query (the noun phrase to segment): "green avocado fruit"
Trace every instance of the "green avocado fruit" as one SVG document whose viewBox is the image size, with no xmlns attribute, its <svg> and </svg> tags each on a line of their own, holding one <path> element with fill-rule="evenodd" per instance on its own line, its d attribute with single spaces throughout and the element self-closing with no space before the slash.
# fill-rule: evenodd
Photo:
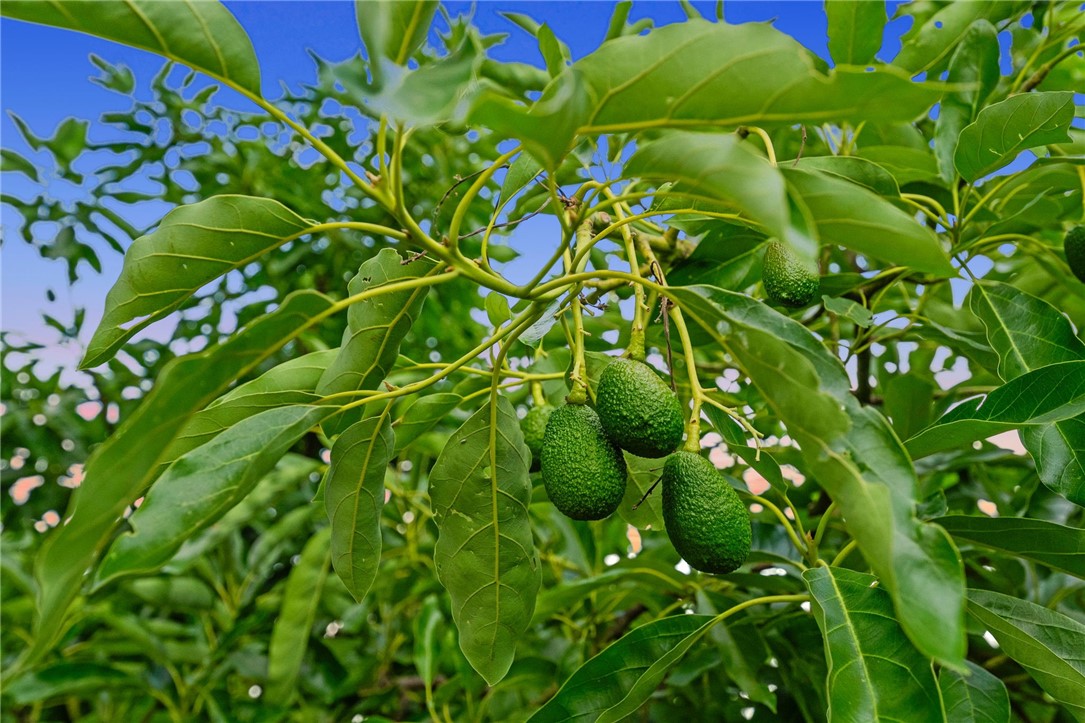
<svg viewBox="0 0 1085 723">
<path fill-rule="evenodd" d="M 558 510 L 570 518 L 578 520 L 598 520 L 607 517 L 617 509 L 624 495 L 627 482 L 627 467 L 621 452 L 606 435 L 595 410 L 585 405 L 566 404 L 556 408 L 551 414 L 545 430 L 540 458 L 542 479 L 549 498 Z"/>
<path fill-rule="evenodd" d="M 683 408 L 676 394 L 660 377 L 653 368 L 642 362 L 629 359 L 617 359 L 606 367 L 600 376 L 596 398 L 596 407 L 604 429 L 613 441 L 623 449 L 639 457 L 658 458 L 673 452 L 682 441 L 684 426 Z"/>
<path fill-rule="evenodd" d="M 1085 283 L 1085 226 L 1078 226 L 1067 232 L 1064 241 L 1064 251 L 1070 269 L 1079 280 Z"/>
<path fill-rule="evenodd" d="M 779 242 L 772 241 L 767 244 L 763 260 L 762 279 L 766 293 L 770 300 L 783 305 L 797 308 L 809 305 L 816 298 L 819 288 L 819 274 L 817 268 L 808 266 L 789 249 Z"/>
<path fill-rule="evenodd" d="M 752 535 L 749 513 L 737 493 L 709 460 L 694 452 L 678 451 L 666 459 L 662 475 L 662 508 L 666 531 L 675 549 L 690 566 L 705 573 L 726 574 L 740 567 L 749 555 Z"/>
<path fill-rule="evenodd" d="M 547 403 L 539 406 L 532 407 L 520 421 L 525 443 L 531 452 L 532 456 L 531 470 L 535 471 L 539 466 L 544 436 L 548 420 L 555 408 Z"/>
</svg>

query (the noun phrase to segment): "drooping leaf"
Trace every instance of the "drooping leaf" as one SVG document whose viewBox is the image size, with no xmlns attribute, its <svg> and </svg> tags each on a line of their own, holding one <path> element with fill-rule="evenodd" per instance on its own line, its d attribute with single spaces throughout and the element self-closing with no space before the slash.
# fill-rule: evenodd
<svg viewBox="0 0 1085 723">
<path fill-rule="evenodd" d="M 903 712 L 917 720 L 938 721 L 943 719 L 938 685 L 929 662 L 908 640 L 895 618 L 892 601 L 874 576 L 841 568 L 817 567 L 804 571 L 803 576 L 813 597 L 815 616 L 824 636 L 829 672 L 826 684 L 829 701 L 829 718 L 833 720 L 899 721 Z"/>
<path fill-rule="evenodd" d="M 1003 652 L 1023 666 L 1046 692 L 1069 709 L 1077 719 L 1085 718 L 1085 646 L 1081 645 L 1085 637 L 1085 625 L 1060 613 L 1028 601 L 991 591 L 969 589 L 968 612 L 993 634 Z"/>
<path fill-rule="evenodd" d="M 431 500 L 440 535 L 433 555 L 438 575 L 452 599 L 453 614 L 459 633 L 460 646 L 469 663 L 492 685 L 503 678 L 512 664 L 516 642 L 531 620 L 541 576 L 527 511 L 531 487 L 528 472 L 530 453 L 525 444 L 516 414 L 508 399 L 501 397 L 482 407 L 452 435 L 430 473 Z"/>
<path fill-rule="evenodd" d="M 38 2 L 34 0 L 10 0 L 3 3 L 2 16 L 81 32 L 153 52 L 205 73 L 256 96 L 261 94 L 259 65 L 251 42 L 243 28 L 223 4 L 216 2 L 163 3 L 152 0 L 131 0 L 121 3 L 99 3 L 64 0 L 53 2 Z"/>
<path fill-rule="evenodd" d="M 713 340 L 730 353 L 770 401 L 800 446 L 807 468 L 837 504 L 867 560 L 891 596 L 897 616 L 909 638 L 926 656 L 960 667 L 965 649 L 963 620 L 964 588 L 960 559 L 948 535 L 937 526 L 918 522 L 915 513 L 916 477 L 910 459 L 885 419 L 870 407 L 862 407 L 850 393 L 850 382 L 841 364 L 803 325 L 746 296 L 706 286 L 670 288 L 667 295 L 681 307 L 684 314 L 707 331 Z"/>
<path fill-rule="evenodd" d="M 998 373 L 1006 382 L 1041 367 L 1064 362 L 1085 360 L 1085 344 L 1075 335 L 1073 327 L 1067 317 L 1045 301 L 1006 284 L 983 282 L 974 285 L 968 297 L 969 307 L 984 324 L 990 346 L 998 352 Z M 1085 505 L 1085 415 L 1074 418 L 1026 429 L 1022 435 L 1022 441 L 1035 460 L 1040 478 L 1047 487 L 1079 505 Z"/>
<path fill-rule="evenodd" d="M 268 651 L 268 677 L 265 693 L 267 705 L 281 705 L 288 704 L 297 686 L 297 679 L 307 649 L 312 628 L 328 571 L 331 555 L 330 528 L 325 527 L 308 540 L 286 581 L 282 604 L 272 630 Z"/>
<path fill-rule="evenodd" d="M 391 428 L 390 405 L 386 405 L 349 427 L 336 438 L 331 451 L 331 461 L 325 485 L 325 503 L 332 530 L 331 547 L 332 561 L 337 573 L 356 600 L 362 601 L 376 576 L 382 548 L 380 518 L 385 502 L 384 478 L 395 449 L 395 439 Z"/>
<path fill-rule="evenodd" d="M 463 399 L 461 395 L 450 392 L 439 392 L 422 396 L 413 402 L 393 424 L 397 452 L 403 449 L 435 426 L 457 408 Z"/>
<path fill-rule="evenodd" d="M 885 2 L 854 0 L 826 0 L 825 7 L 828 23 L 829 51 L 834 62 L 839 65 L 863 65 L 873 61 L 877 52 L 881 48 L 884 29 L 887 19 Z"/>
<path fill-rule="evenodd" d="M 399 0 L 391 2 L 367 2 L 363 0 L 356 0 L 355 9 L 360 35 L 366 49 L 375 85 L 381 86 L 381 59 L 386 59 L 397 65 L 404 66 L 413 53 L 424 41 L 439 4 L 436 0 Z"/>
<path fill-rule="evenodd" d="M 255 414 L 277 407 L 299 404 L 316 404 L 320 397 L 314 392 L 320 376 L 336 354 L 336 350 L 326 350 L 307 354 L 280 364 L 255 379 L 234 388 L 191 417 L 167 449 L 161 465 L 168 465 L 189 451 L 198 447 L 237 423 Z"/>
<path fill-rule="evenodd" d="M 238 503 L 293 445 L 322 420 L 335 412 L 335 408 L 305 405 L 293 405 L 265 411 L 243 420 L 204 445 L 193 450 L 174 462 L 149 490 L 142 504 L 128 519 L 131 529 L 117 537 L 105 556 L 95 578 L 98 586 L 122 575 L 152 571 L 166 563 L 193 531 L 203 529 Z"/>
<path fill-rule="evenodd" d="M 480 95 L 470 116 L 474 122 L 523 141 L 527 149 L 548 168 L 556 167 L 577 135 L 638 130 L 648 128 L 843 121 L 884 120 L 910 120 L 926 111 L 937 99 L 939 91 L 922 83 L 913 83 L 893 69 L 840 68 L 825 75 L 818 70 L 812 56 L 788 36 L 765 24 L 730 25 L 693 20 L 656 29 L 646 36 L 629 35 L 613 39 L 568 68 L 551 83 L 536 104 L 527 108 L 495 93 Z"/>
<path fill-rule="evenodd" d="M 971 542 L 985 547 L 1032 560 L 1085 580 L 1085 530 L 1039 519 L 958 515 L 951 515 L 934 520 L 956 539 Z"/>
<path fill-rule="evenodd" d="M 656 689 L 670 668 L 688 649 L 708 632 L 715 617 L 710 615 L 679 615 L 663 618 L 646 624 L 627 634 L 581 666 L 562 686 L 554 697 L 528 720 L 532 723 L 554 723 L 579 720 L 608 721 L 621 720 L 623 711 L 627 714 L 635 711 Z"/>
<path fill-rule="evenodd" d="M 939 673 L 939 685 L 942 693 L 946 714 L 946 720 L 956 723 L 1010 723 L 1010 705 L 1008 693 L 1002 681 L 982 667 L 966 660 L 968 675 L 944 667 Z"/>
<path fill-rule="evenodd" d="M 980 110 L 975 121 L 961 131 L 954 155 L 954 166 L 963 178 L 974 181 L 1010 163 L 1020 152 L 1036 146 L 1070 141 L 1068 130 L 1075 114 L 1075 106 L 1072 92 L 1021 93 Z"/>
<path fill-rule="evenodd" d="M 275 200 L 221 194 L 192 205 L 177 208 L 165 216 L 155 231 L 136 240 L 126 254 L 121 274 L 106 298 L 105 313 L 89 344 L 80 368 L 87 369 L 107 361 L 135 333 L 176 309 L 207 283 L 258 258 L 269 251 L 308 232 L 312 225 Z"/>
<path fill-rule="evenodd" d="M 48 537 L 36 558 L 36 574 L 39 581 L 39 614 L 33 645 L 26 655 L 27 664 L 41 657 L 63 631 L 64 614 L 82 585 L 84 573 L 94 562 L 126 507 L 146 490 L 159 467 L 168 444 L 177 435 L 192 414 L 219 395 L 236 377 L 243 375 L 329 312 L 334 303 L 322 294 L 305 291 L 290 295 L 276 310 L 260 318 L 222 344 L 204 352 L 176 359 L 162 369 L 156 384 L 134 413 L 87 460 L 84 482 L 74 493 L 66 517 L 71 519 Z"/>
<path fill-rule="evenodd" d="M 948 81 L 955 89 L 948 91 L 941 101 L 939 115 L 935 123 L 934 150 L 942 178 L 948 182 L 952 181 L 956 171 L 953 160 L 961 131 L 975 120 L 982 104 L 997 84 L 1000 74 L 999 61 L 1000 51 L 996 29 L 988 20 L 980 18 L 970 25 L 953 55 L 949 65 Z"/>
<path fill-rule="evenodd" d="M 1085 413 L 1085 359 L 1049 365 L 1019 376 L 985 396 L 966 400 L 949 411 L 929 427 L 907 441 L 906 447 L 913 458 L 920 458 L 939 451 L 967 445 L 977 440 L 1026 426 L 1044 425 L 1068 419 Z"/>
<path fill-rule="evenodd" d="M 935 234 L 887 201 L 863 188 L 830 175 L 796 169 L 784 169 L 784 177 L 789 187 L 794 190 L 809 211 L 821 242 L 841 245 L 872 257 L 941 276 L 950 276 L 955 274 Z"/>
</svg>

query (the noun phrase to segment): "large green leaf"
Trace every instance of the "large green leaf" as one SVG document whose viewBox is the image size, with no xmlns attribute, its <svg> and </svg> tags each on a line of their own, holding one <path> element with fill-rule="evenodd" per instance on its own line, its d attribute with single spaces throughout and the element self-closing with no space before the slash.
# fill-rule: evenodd
<svg viewBox="0 0 1085 723">
<path fill-rule="evenodd" d="M 864 188 L 829 174 L 784 168 L 784 176 L 788 185 L 801 199 L 815 225 L 821 242 L 841 245 L 881 260 L 942 276 L 950 276 L 955 274 L 935 234 L 887 201 Z"/>
<path fill-rule="evenodd" d="M 266 703 L 270 705 L 286 705 L 297 686 L 297 679 L 308 646 L 312 628 L 328 571 L 331 553 L 329 540 L 331 528 L 323 528 L 307 542 L 286 581 L 281 607 L 272 632 L 268 650 L 268 677 L 266 689 Z"/>
<path fill-rule="evenodd" d="M 974 2 L 954 2 L 946 3 L 928 16 L 915 21 L 911 29 L 901 37 L 901 50 L 893 61 L 894 65 L 906 69 L 914 74 L 941 66 L 966 35 L 970 26 L 977 20 L 984 19 L 996 23 L 1028 7 L 1028 1 L 978 0 Z M 913 5 L 919 11 L 932 5 L 922 3 Z M 898 10 L 898 15 L 912 9 L 906 5 Z"/>
<path fill-rule="evenodd" d="M 1036 146 L 1070 141 L 1068 130 L 1075 114 L 1075 106 L 1072 92 L 1021 93 L 989 106 L 980 111 L 975 121 L 961 131 L 954 155 L 954 165 L 963 178 L 974 181 L 1010 163 L 1020 152 Z"/>
<path fill-rule="evenodd" d="M 984 325 L 990 346 L 998 352 L 998 374 L 1007 381 L 1048 365 L 1085 359 L 1085 344 L 1075 334 L 1074 328 L 1067 317 L 1048 303 L 1006 284 L 982 282 L 973 286 L 968 298 L 969 306 Z M 1080 505 L 1085 505 L 1085 415 L 1076 418 L 1025 429 L 1021 439 L 1035 460 L 1040 478 L 1053 491 Z"/>
<path fill-rule="evenodd" d="M 1028 601 L 990 591 L 969 589 L 968 612 L 992 633 L 1004 653 L 1022 665 L 1046 692 L 1069 709 L 1078 720 L 1085 719 L 1085 639 L 1085 625 L 1060 613 Z"/>
<path fill-rule="evenodd" d="M 349 427 L 335 439 L 331 452 L 331 461 L 325 485 L 325 503 L 332 529 L 331 550 L 335 570 L 353 596 L 360 601 L 367 593 L 376 575 L 382 547 L 380 519 L 385 500 L 384 477 L 395 450 L 390 415 L 391 406 L 386 404 L 378 411 Z"/>
<path fill-rule="evenodd" d="M 36 556 L 36 573 L 40 584 L 37 631 L 26 662 L 34 661 L 47 651 L 63 630 L 64 614 L 82 585 L 86 570 L 91 567 L 126 507 L 142 495 L 158 471 L 166 449 L 192 415 L 217 396 L 238 377 L 251 370 L 307 328 L 328 315 L 334 303 L 323 294 L 309 291 L 293 293 L 274 311 L 256 320 L 224 343 L 200 353 L 176 359 L 163 368 L 154 388 L 126 421 L 88 458 L 83 484 L 74 492 L 65 518 L 70 520 L 51 534 Z"/>
<path fill-rule="evenodd" d="M 815 259 L 817 250 L 816 241 L 791 226 L 785 186 L 779 173 L 732 134 L 728 135 L 685 132 L 674 132 L 640 147 L 628 161 L 625 170 L 629 175 L 660 181 L 677 181 L 682 191 L 699 197 L 732 205 L 746 217 L 764 226 L 770 235 L 787 240 L 798 253 L 807 258 Z"/>
<path fill-rule="evenodd" d="M 967 674 L 944 668 L 939 672 L 939 684 L 942 694 L 947 720 L 956 723 L 1009 723 L 1011 710 L 1008 693 L 1002 681 L 982 667 L 966 660 Z"/>
<path fill-rule="evenodd" d="M 850 381 L 840 362 L 801 324 L 746 296 L 704 286 L 670 288 L 667 295 L 741 365 L 777 411 L 801 449 L 806 466 L 805 473 L 816 478 L 840 508 L 848 528 L 892 598 L 896 614 L 909 638 L 925 655 L 958 667 L 962 664 L 965 647 L 963 620 L 964 590 L 962 564 L 949 536 L 937 526 L 918 522 L 915 515 L 916 476 L 909 458 L 884 417 L 869 407 L 862 407 L 850 392 Z"/>
<path fill-rule="evenodd" d="M 942 178 L 951 183 L 956 173 L 953 160 L 961 131 L 974 121 L 982 104 L 997 84 L 1000 74 L 999 62 L 1000 50 L 996 28 L 987 19 L 978 19 L 970 25 L 950 61 L 948 81 L 954 87 L 942 99 L 934 133 L 934 150 Z"/>
<path fill-rule="evenodd" d="M 400 344 L 417 317 L 428 290 L 425 285 L 414 288 L 387 293 L 361 303 L 352 305 L 348 311 L 348 323 L 339 352 L 322 376 L 317 388 L 318 393 L 325 395 L 361 390 L 375 390 L 396 363 Z M 406 263 L 395 250 L 386 248 L 363 263 L 348 285 L 348 294 L 353 295 L 391 283 L 421 277 L 434 270 L 434 263 L 423 258 Z"/>
<path fill-rule="evenodd" d="M 5 0 L 0 11 L 3 16 L 77 31 L 154 52 L 208 74 L 256 96 L 261 94 L 259 65 L 252 45 L 245 31 L 226 7 L 218 2 L 158 2 L 154 0 L 131 0 L 105 3 L 68 0 L 41 2 L 34 0 Z"/>
<path fill-rule="evenodd" d="M 882 44 L 882 37 L 887 19 L 885 2 L 866 0 L 826 0 L 825 4 L 828 26 L 828 48 L 833 61 L 839 65 L 863 65 L 873 61 Z"/>
<path fill-rule="evenodd" d="M 1044 425 L 1068 419 L 1085 413 L 1085 359 L 1049 365 L 1021 375 L 986 395 L 964 401 L 939 418 L 935 423 L 907 441 L 906 446 L 911 456 L 917 459 L 936 452 L 967 445 L 974 441 L 1026 426 Z"/>
<path fill-rule="evenodd" d="M 167 562 L 187 538 L 221 517 L 244 498 L 292 446 L 322 420 L 335 412 L 335 408 L 309 405 L 292 405 L 268 410 L 244 419 L 206 444 L 193 450 L 174 462 L 152 486 L 141 504 L 128 519 L 130 530 L 118 536 L 106 554 L 96 576 L 97 585 L 101 585 L 122 575 L 153 571 Z"/>
<path fill-rule="evenodd" d="M 451 596 L 453 614 L 459 633 L 460 646 L 471 665 L 492 685 L 504 677 L 512 663 L 517 641 L 530 623 L 541 576 L 527 511 L 531 488 L 528 472 L 530 453 L 525 444 L 515 411 L 508 399 L 501 397 L 482 407 L 451 436 L 430 474 L 430 494 L 439 532 L 434 559 L 439 578 Z"/>
<path fill-rule="evenodd" d="M 265 253 L 309 231 L 312 225 L 276 201 L 242 196 L 221 195 L 187 206 L 180 207 L 167 214 L 155 231 L 134 241 L 126 254 L 121 274 L 107 295 L 104 315 L 89 344 L 80 368 L 89 368 L 109 360 L 132 335 L 177 308 L 207 283 L 258 258 Z"/>
<path fill-rule="evenodd" d="M 813 611 L 824 636 L 829 672 L 826 684 L 829 701 L 828 719 L 850 721 L 899 721 L 904 710 L 910 720 L 937 721 L 943 720 L 939 690 L 930 662 L 912 645 L 897 622 L 890 597 L 873 576 L 841 568 L 815 567 L 802 573 L 814 600 Z"/>
<path fill-rule="evenodd" d="M 222 432 L 246 418 L 269 409 L 293 404 L 314 404 L 320 399 L 315 391 L 316 385 L 325 368 L 335 356 L 337 350 L 325 350 L 304 355 L 278 365 L 255 379 L 234 388 L 191 417 L 167 449 L 162 464 L 168 465 L 186 453 L 204 444 Z"/>
<path fill-rule="evenodd" d="M 445 57 L 414 70 L 394 65 L 387 60 L 381 73 L 382 81 L 380 92 L 367 96 L 367 103 L 371 110 L 414 125 L 426 125 L 458 118 L 465 112 L 464 95 L 475 79 L 477 71 L 484 57 L 477 39 L 472 35 L 459 49 Z M 394 5 L 398 3 L 392 2 L 380 4 Z"/>
<path fill-rule="evenodd" d="M 646 624 L 627 634 L 577 669 L 550 700 L 529 719 L 532 723 L 554 723 L 579 720 L 606 721 L 622 720 L 623 716 L 633 713 L 657 688 L 670 667 L 696 642 L 707 633 L 716 617 L 709 615 L 679 615 L 663 618 Z"/>
<path fill-rule="evenodd" d="M 841 68 L 823 75 L 811 54 L 793 39 L 767 24 L 720 25 L 697 19 L 660 28 L 645 36 L 631 35 L 613 39 L 560 74 L 529 109 L 497 93 L 481 94 L 470 116 L 475 122 L 523 141 L 525 148 L 551 169 L 570 148 L 578 134 L 631 131 L 664 127 L 693 127 L 863 121 L 909 121 L 925 112 L 937 99 L 940 91 L 929 85 L 910 82 L 903 73 L 884 67 L 868 73 L 862 68 Z"/>
<path fill-rule="evenodd" d="M 993 518 L 975 515 L 951 515 L 934 520 L 955 538 L 1035 561 L 1085 580 L 1085 530 L 1061 525 L 1047 520 L 1006 517 Z"/>
<path fill-rule="evenodd" d="M 381 58 L 386 59 L 397 65 L 404 66 L 414 52 L 424 41 L 439 4 L 438 0 L 395 0 L 387 2 L 367 2 L 363 0 L 356 0 L 355 7 L 360 34 L 368 55 L 375 83 L 379 86 L 381 82 Z"/>
</svg>

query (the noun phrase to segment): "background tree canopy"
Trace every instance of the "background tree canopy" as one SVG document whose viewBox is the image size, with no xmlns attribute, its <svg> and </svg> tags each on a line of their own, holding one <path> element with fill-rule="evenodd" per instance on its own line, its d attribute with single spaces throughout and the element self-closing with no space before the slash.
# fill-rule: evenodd
<svg viewBox="0 0 1085 723">
<path fill-rule="evenodd" d="M 1085 721 L 1085 341 L 1085 240 L 1066 233 L 1085 224 L 1084 66 L 1080 3 L 907 3 L 895 11 L 912 22 L 894 55 L 881 51 L 888 15 L 882 2 L 826 2 L 829 58 L 821 58 L 769 24 L 728 24 L 721 5 L 658 28 L 617 2 L 599 48 L 577 59 L 552 29 L 521 13 L 507 13 L 510 30 L 537 40 L 541 64 L 496 60 L 502 39 L 429 0 L 357 4 L 359 54 L 337 62 L 316 58 L 313 83 L 266 101 L 257 57 L 242 25 L 219 3 L 4 2 L 4 17 L 99 35 L 167 58 L 145 95 L 131 69 L 94 55 L 95 82 L 131 101 L 127 110 L 42 130 L 13 117 L 28 146 L 51 157 L 44 167 L 5 147 L 2 170 L 32 192 L 2 194 L 21 221 L 4 235 L 66 265 L 71 284 L 115 253 L 125 257 L 93 334 L 83 331 L 84 313 L 42 320 L 82 351 L 81 372 L 45 370 L 48 350 L 2 331 L 2 720 L 772 720 Z M 686 420 L 684 448 L 707 456 L 752 515 L 752 552 L 728 575 L 701 574 L 679 557 L 656 483 L 665 462 L 626 454 L 627 486 L 616 512 L 602 521 L 571 521 L 552 506 L 519 422 L 534 407 L 595 400 L 602 371 L 619 355 L 646 359 L 676 391 Z M 778 304 L 764 260 L 769 246 L 821 274 L 816 295 L 794 306 Z M 148 223 L 130 210 L 147 200 L 174 209 Z M 523 230 L 545 219 L 554 237 L 529 247 Z M 244 111 L 215 102 L 222 88 L 247 100 Z M 77 201 L 52 193 L 58 180 L 82 189 Z M 113 128 L 117 141 L 90 141 L 97 126 Z"/>
</svg>

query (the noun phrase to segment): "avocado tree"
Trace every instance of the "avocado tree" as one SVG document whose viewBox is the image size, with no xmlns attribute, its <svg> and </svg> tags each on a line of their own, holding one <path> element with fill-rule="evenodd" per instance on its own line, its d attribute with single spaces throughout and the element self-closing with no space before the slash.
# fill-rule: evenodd
<svg viewBox="0 0 1085 723">
<path fill-rule="evenodd" d="M 318 59 L 315 84 L 272 103 L 261 95 L 259 64 L 245 30 L 220 3 L 5 1 L 3 16 L 89 33 L 165 56 L 150 102 L 136 98 L 132 72 L 96 57 L 100 85 L 132 97 L 131 111 L 105 117 L 127 140 L 93 145 L 85 121 L 67 121 L 48 139 L 19 124 L 29 145 L 52 153 L 56 175 L 88 187 L 84 202 L 3 197 L 23 217 L 22 236 L 77 273 L 112 245 L 125 259 L 82 357 L 89 389 L 35 373 L 34 348 L 4 337 L 3 694 L 4 720 L 616 720 L 1085 721 L 1085 341 L 1085 137 L 1074 93 L 1085 87 L 1079 3 L 906 3 L 896 13 L 912 20 L 893 59 L 878 58 L 888 17 L 883 2 L 826 2 L 831 59 L 820 58 L 768 24 L 733 25 L 684 3 L 687 21 L 654 28 L 619 1 L 599 48 L 576 61 L 550 28 L 515 12 L 508 19 L 537 38 L 546 68 L 494 60 L 487 52 L 499 41 L 429 0 L 356 4 L 363 54 L 339 63 Z M 136 173 L 157 181 L 173 210 L 144 230 L 115 208 L 152 196 L 119 188 Z M 555 230 L 544 249 L 526 248 L 517 234 L 542 218 Z M 36 165 L 5 148 L 3 169 L 39 181 Z M 219 86 L 240 94 L 251 107 L 233 111 L 212 102 Z M 167 342 L 140 332 L 168 317 L 180 320 Z M 88 180 L 78 157 L 110 151 Z M 75 342 L 82 324 L 53 323 Z M 192 91 L 196 73 L 215 83 Z"/>
</svg>

